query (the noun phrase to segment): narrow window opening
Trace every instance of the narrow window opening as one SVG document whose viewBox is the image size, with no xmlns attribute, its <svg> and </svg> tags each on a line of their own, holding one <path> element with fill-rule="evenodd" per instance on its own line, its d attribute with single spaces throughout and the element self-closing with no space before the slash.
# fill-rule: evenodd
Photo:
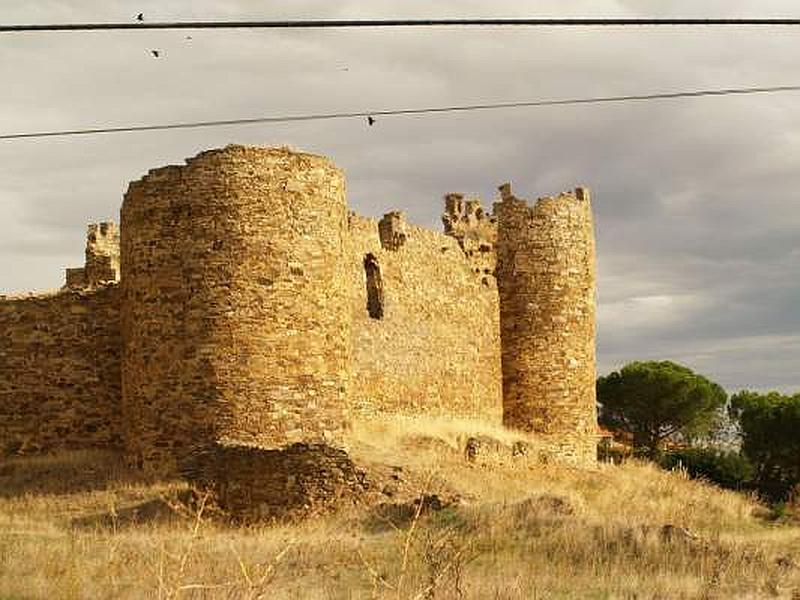
<svg viewBox="0 0 800 600">
<path fill-rule="evenodd" d="M 364 266 L 366 277 L 367 307 L 369 316 L 374 319 L 382 319 L 384 315 L 384 300 L 382 279 L 378 262 L 374 255 L 370 253 L 364 257 Z"/>
</svg>

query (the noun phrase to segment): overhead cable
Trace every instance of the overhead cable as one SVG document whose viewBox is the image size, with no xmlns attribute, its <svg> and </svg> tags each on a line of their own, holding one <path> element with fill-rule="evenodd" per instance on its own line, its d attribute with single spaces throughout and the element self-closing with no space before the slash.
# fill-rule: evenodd
<svg viewBox="0 0 800 600">
<path fill-rule="evenodd" d="M 280 20 L 193 21 L 151 22 L 146 20 L 129 22 L 97 23 L 71 23 L 0 25 L 0 33 L 49 32 L 118 30 L 191 29 L 270 29 L 377 28 L 398 27 L 409 28 L 432 27 L 613 27 L 692 26 L 800 26 L 800 18 L 784 17 L 770 18 L 438 18 L 416 19 L 328 19 Z"/>
<path fill-rule="evenodd" d="M 800 85 L 712 89 L 628 95 L 587 97 L 583 98 L 548 99 L 448 106 L 321 113 L 300 115 L 267 116 L 229 119 L 142 125 L 96 127 L 22 133 L 0 134 L 0 140 L 6 140 L 135 132 L 201 128 L 239 125 L 314 121 L 359 118 L 373 118 L 386 116 L 419 115 L 533 107 L 603 104 L 689 98 L 766 94 L 800 91 Z"/>
</svg>

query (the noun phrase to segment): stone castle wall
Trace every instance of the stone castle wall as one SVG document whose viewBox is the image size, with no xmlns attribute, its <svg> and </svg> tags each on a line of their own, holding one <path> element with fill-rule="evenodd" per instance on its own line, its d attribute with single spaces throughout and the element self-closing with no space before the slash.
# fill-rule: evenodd
<svg viewBox="0 0 800 600">
<path fill-rule="evenodd" d="M 215 444 L 190 456 L 181 466 L 181 475 L 200 489 L 209 490 L 221 508 L 228 514 L 241 521 L 264 520 L 319 513 L 347 502 L 354 502 L 368 490 L 370 484 L 365 472 L 356 465 L 345 450 L 325 444 L 294 443 L 279 449 L 241 445 Z"/>
<path fill-rule="evenodd" d="M 119 286 L 112 284 L 89 290 L 65 290 L 50 294 L 9 297 L 0 295 L 0 452 L 35 452 L 92 447 L 119 447 L 121 438 L 120 425 L 120 351 Z"/>
<path fill-rule="evenodd" d="M 444 234 L 413 226 L 397 210 L 376 221 L 347 212 L 343 174 L 324 157 L 276 149 L 229 147 L 199 154 L 182 165 L 155 169 L 130 185 L 123 203 L 121 228 L 105 222 L 88 227 L 85 267 L 67 270 L 67 286 L 57 294 L 0 299 L 0 449 L 45 450 L 67 447 L 123 446 L 133 464 L 160 471 L 179 471 L 182 460 L 208 448 L 339 447 L 352 420 L 391 413 L 479 419 L 531 432 L 558 457 L 582 463 L 595 461 L 594 352 L 594 241 L 588 192 L 582 189 L 529 206 L 504 187 L 494 215 L 457 193 L 445 196 Z"/>
<path fill-rule="evenodd" d="M 465 200 L 463 195 L 458 193 L 450 193 L 445 196 L 445 211 L 442 217 L 445 234 L 457 240 L 474 272 L 489 280 L 493 279 L 496 262 L 496 248 L 497 230 L 496 217 L 490 213 L 486 213 L 478 199 Z"/>
<path fill-rule="evenodd" d="M 456 240 L 446 235 L 406 224 L 398 213 L 389 213 L 396 231 L 403 231 L 402 243 L 397 243 L 398 235 L 382 235 L 379 221 L 351 215 L 349 228 L 352 247 L 350 262 L 352 298 L 353 374 L 352 401 L 356 415 L 366 416 L 384 413 L 396 413 L 477 418 L 500 424 L 502 406 L 497 292 L 493 276 L 476 273 Z M 364 260 L 368 257 L 377 266 L 382 294 L 383 307 L 380 318 L 371 316 L 368 305 L 369 280 Z"/>
<path fill-rule="evenodd" d="M 498 220 L 497 263 L 496 268 L 500 301 L 504 423 L 510 427 L 533 433 L 558 448 L 558 455 L 578 463 L 594 462 L 596 455 L 595 349 L 595 247 L 589 191 L 584 188 L 552 198 L 540 198 L 534 206 L 514 197 L 509 186 L 501 186 L 502 201 L 494 205 Z"/>
<path fill-rule="evenodd" d="M 123 368 L 123 395 L 129 452 L 140 464 L 166 469 L 196 448 L 224 439 L 274 448 L 300 441 L 333 441 L 347 425 L 347 387 L 350 359 L 349 281 L 344 237 L 347 217 L 342 173 L 325 158 L 283 150 L 231 147 L 203 153 L 182 165 L 156 169 L 130 186 L 122 207 L 122 245 L 123 331 L 126 347 Z"/>
<path fill-rule="evenodd" d="M 66 269 L 66 287 L 73 289 L 79 289 L 119 281 L 120 266 L 119 249 L 119 231 L 115 223 L 111 222 L 91 223 L 87 229 L 87 239 L 85 253 L 85 265 L 82 267 Z"/>
</svg>

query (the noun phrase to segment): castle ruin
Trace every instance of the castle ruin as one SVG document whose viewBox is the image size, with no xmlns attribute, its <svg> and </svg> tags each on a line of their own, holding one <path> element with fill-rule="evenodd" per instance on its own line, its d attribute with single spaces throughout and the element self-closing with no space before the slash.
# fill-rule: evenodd
<svg viewBox="0 0 800 600">
<path fill-rule="evenodd" d="M 85 267 L 67 270 L 65 287 L 54 293 L 0 296 L 0 450 L 22 453 L 93 447 L 122 449 L 133 466 L 172 473 L 193 453 L 220 443 L 275 450 L 301 444 L 341 447 L 353 421 L 394 414 L 478 419 L 531 433 L 566 461 L 583 465 L 595 461 L 595 248 L 589 192 L 583 188 L 529 205 L 504 185 L 492 213 L 457 193 L 445 196 L 444 234 L 413 226 L 397 211 L 376 221 L 348 211 L 343 173 L 326 158 L 279 148 L 228 147 L 199 154 L 182 165 L 159 168 L 130 184 L 122 205 L 120 227 L 108 222 L 89 226 Z"/>
</svg>

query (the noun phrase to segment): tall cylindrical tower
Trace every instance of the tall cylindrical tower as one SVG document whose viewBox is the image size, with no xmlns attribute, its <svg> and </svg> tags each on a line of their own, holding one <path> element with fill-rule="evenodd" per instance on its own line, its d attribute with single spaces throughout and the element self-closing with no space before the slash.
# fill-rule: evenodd
<svg viewBox="0 0 800 600">
<path fill-rule="evenodd" d="M 497 263 L 496 272 L 500 303 L 501 347 L 504 423 L 510 427 L 534 433 L 563 459 L 580 464 L 588 464 L 596 459 L 595 348 L 595 245 L 589 191 L 582 187 L 554 198 L 540 198 L 534 207 L 514 197 L 507 184 L 500 188 L 502 200 L 494 206 L 498 220 Z"/>
<path fill-rule="evenodd" d="M 216 441 L 234 441 L 275 448 L 294 442 L 332 442 L 347 425 L 346 389 L 350 368 L 350 316 L 344 241 L 347 211 L 343 173 L 325 158 L 286 150 L 230 146 L 198 154 L 184 165 L 159 168 L 129 186 L 121 211 L 121 273 L 123 298 L 123 402 L 128 454 L 135 463 L 158 471 L 170 471 L 192 450 Z"/>
</svg>

